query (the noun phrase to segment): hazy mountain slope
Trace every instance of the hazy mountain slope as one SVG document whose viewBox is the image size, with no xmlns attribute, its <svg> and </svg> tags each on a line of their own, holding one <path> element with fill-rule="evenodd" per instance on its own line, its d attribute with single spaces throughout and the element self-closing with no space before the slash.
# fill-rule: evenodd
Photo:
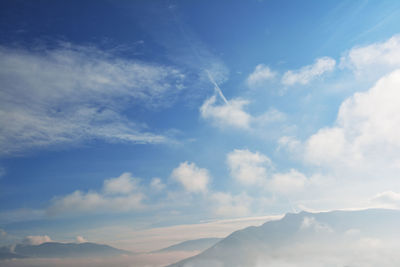
<svg viewBox="0 0 400 267">
<path fill-rule="evenodd" d="M 186 241 L 170 246 L 154 252 L 153 253 L 163 252 L 182 251 L 202 251 L 209 248 L 214 245 L 221 240 L 223 239 L 221 238 L 200 238 L 202 239 L 190 240 Z"/>
<path fill-rule="evenodd" d="M 302 212 L 298 214 L 288 214 L 280 220 L 268 222 L 258 227 L 249 227 L 235 232 L 202 253 L 198 255 L 170 266 L 188 266 L 192 267 L 203 266 L 239 266 L 248 267 L 269 264 L 277 260 L 282 261 L 288 266 L 287 262 L 298 262 L 295 266 L 302 266 L 299 261 L 303 260 L 307 262 L 304 266 L 308 266 L 318 259 L 319 264 L 314 266 L 353 266 L 345 262 L 338 265 L 323 262 L 326 261 L 338 261 L 336 257 L 341 258 L 345 261 L 353 261 L 352 255 L 360 254 L 362 256 L 369 257 L 368 253 L 371 250 L 377 253 L 377 257 L 384 253 L 386 254 L 400 244 L 400 212 L 394 210 L 372 209 L 359 211 L 338 211 L 319 213 L 312 213 Z M 394 256 L 393 260 L 400 263 L 400 257 Z M 269 266 L 282 266 L 275 263 Z"/>
</svg>

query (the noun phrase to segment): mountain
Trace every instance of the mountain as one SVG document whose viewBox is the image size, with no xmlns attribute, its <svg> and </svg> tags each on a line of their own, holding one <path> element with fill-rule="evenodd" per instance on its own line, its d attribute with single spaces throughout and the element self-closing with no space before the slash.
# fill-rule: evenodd
<svg viewBox="0 0 400 267">
<path fill-rule="evenodd" d="M 84 243 L 65 243 L 51 242 L 47 242 L 39 245 L 30 245 L 20 244 L 16 245 L 12 251 L 8 247 L 4 247 L 0 249 L 0 259 L 13 258 L 72 258 L 95 257 L 109 257 L 126 254 L 132 254 L 132 252 L 127 251 L 114 248 L 110 246 L 106 245 L 91 243 L 88 242 Z"/>
<path fill-rule="evenodd" d="M 371 209 L 356 211 L 337 211 L 316 213 L 302 212 L 295 214 L 287 214 L 282 219 L 268 222 L 258 227 L 249 227 L 231 234 L 200 254 L 169 266 L 170 267 L 199 267 L 203 266 L 234 267 L 269 266 L 396 266 L 400 266 L 400 257 L 397 252 L 400 244 L 400 210 Z"/>
<path fill-rule="evenodd" d="M 214 245 L 221 240 L 223 239 L 219 238 L 200 238 L 202 239 L 190 240 L 186 241 L 167 247 L 157 251 L 151 252 L 154 253 L 164 252 L 181 251 L 202 251 L 209 248 Z"/>
</svg>

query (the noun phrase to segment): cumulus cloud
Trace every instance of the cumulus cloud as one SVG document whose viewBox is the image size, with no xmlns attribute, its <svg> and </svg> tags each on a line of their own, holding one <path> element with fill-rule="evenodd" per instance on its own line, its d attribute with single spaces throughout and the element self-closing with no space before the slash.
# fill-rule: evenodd
<svg viewBox="0 0 400 267">
<path fill-rule="evenodd" d="M 108 179 L 104 181 L 103 188 L 100 192 L 93 191 L 83 192 L 78 190 L 68 195 L 54 198 L 51 205 L 48 209 L 47 212 L 52 215 L 58 215 L 67 213 L 98 212 L 96 213 L 107 212 L 125 212 L 143 209 L 144 207 L 143 201 L 146 195 L 139 191 L 137 185 L 139 182 L 137 178 L 133 178 L 130 173 L 123 173 L 120 177 Z M 127 187 L 127 189 L 122 189 L 123 185 Z"/>
<path fill-rule="evenodd" d="M 224 127 L 229 126 L 244 129 L 249 129 L 251 120 L 251 115 L 244 111 L 244 107 L 250 103 L 246 100 L 240 99 L 235 99 L 231 100 L 227 103 L 217 104 L 217 99 L 215 95 L 208 99 L 204 102 L 200 109 L 201 116 L 205 119 L 209 119 L 218 127 Z"/>
<path fill-rule="evenodd" d="M 196 193 L 206 193 L 208 189 L 208 185 L 211 179 L 209 173 L 207 169 L 197 167 L 195 163 L 190 163 L 186 161 L 182 163 L 176 168 L 172 171 L 171 176 L 174 180 L 178 182 L 184 187 L 186 191 Z"/>
<path fill-rule="evenodd" d="M 302 173 L 295 169 L 291 169 L 287 172 L 280 172 L 276 171 L 270 159 L 265 155 L 259 152 L 252 152 L 246 149 L 242 150 L 236 149 L 227 154 L 226 162 L 229 170 L 232 177 L 241 184 L 250 187 L 256 187 L 265 192 L 266 191 L 276 194 L 285 195 L 302 192 L 309 185 L 316 182 L 309 179 Z M 258 201 L 266 201 L 259 197 Z"/>
<path fill-rule="evenodd" d="M 52 242 L 51 238 L 47 235 L 39 235 L 35 236 L 29 235 L 31 236 L 27 236 L 23 239 L 22 243 L 30 245 L 39 245 L 43 243 L 50 242 Z"/>
<path fill-rule="evenodd" d="M 123 173 L 122 175 L 116 178 L 111 178 L 104 181 L 104 185 L 103 189 L 106 194 L 128 194 L 130 193 L 138 187 L 138 180 L 132 177 L 133 176 L 129 173 Z"/>
<path fill-rule="evenodd" d="M 270 125 L 272 123 L 281 122 L 286 119 L 286 115 L 282 112 L 274 108 L 271 108 L 265 112 L 257 116 L 255 116 L 246 111 L 245 108 L 250 102 L 244 99 L 234 99 L 221 103 L 217 103 L 217 97 L 214 95 L 206 100 L 200 108 L 200 114 L 203 119 L 209 120 L 217 127 L 221 128 L 230 127 L 245 130 L 250 130 Z"/>
<path fill-rule="evenodd" d="M 127 104 L 135 103 L 150 106 L 163 105 L 165 98 L 176 93 L 183 87 L 182 83 L 184 76 L 176 69 L 169 67 L 118 58 L 110 53 L 91 47 L 76 46 L 69 44 L 64 44 L 54 49 L 41 49 L 35 51 L 0 47 L 0 85 L 2 89 L 0 93 L 0 122 L 2 126 L 0 132 L 0 150 L 4 154 L 16 153 L 31 148 L 60 144 L 74 143 L 91 139 L 137 143 L 157 143 L 168 142 L 168 138 L 162 134 L 152 133 L 145 130 L 145 126 L 137 123 L 123 114 Z"/>
<path fill-rule="evenodd" d="M 303 67 L 298 70 L 289 70 L 283 74 L 281 82 L 285 85 L 291 86 L 292 85 L 299 84 L 304 85 L 310 83 L 314 79 L 334 70 L 336 64 L 335 60 L 329 57 L 323 57 L 315 60 L 315 61 L 312 65 L 308 65 Z"/>
<path fill-rule="evenodd" d="M 356 93 L 341 104 L 336 121 L 334 126 L 321 129 L 307 140 L 305 146 L 305 157 L 308 162 L 314 164 L 333 167 L 348 166 L 364 168 L 369 167 L 373 167 L 396 169 L 400 167 L 400 107 L 398 104 L 400 100 L 400 94 L 398 88 L 400 85 L 400 70 L 397 70 L 380 79 L 372 88 L 365 92 Z"/>
<path fill-rule="evenodd" d="M 249 75 L 247 79 L 247 83 L 249 87 L 257 87 L 261 85 L 265 82 L 272 79 L 277 75 L 276 72 L 272 71 L 269 67 L 263 64 L 258 64 L 255 68 L 253 72 Z"/>
<path fill-rule="evenodd" d="M 227 164 L 231 174 L 236 180 L 245 185 L 250 185 L 263 184 L 266 180 L 268 176 L 268 170 L 271 166 L 271 160 L 266 156 L 258 152 L 252 152 L 246 149 L 242 150 L 236 149 L 227 155 Z"/>
<path fill-rule="evenodd" d="M 388 71 L 392 69 L 400 67 L 400 35 L 396 35 L 383 42 L 374 43 L 369 45 L 363 46 L 354 47 L 343 56 L 341 60 L 341 66 L 351 68 L 357 75 L 366 74 L 371 74 L 375 77 L 376 72 L 380 73 Z"/>
</svg>

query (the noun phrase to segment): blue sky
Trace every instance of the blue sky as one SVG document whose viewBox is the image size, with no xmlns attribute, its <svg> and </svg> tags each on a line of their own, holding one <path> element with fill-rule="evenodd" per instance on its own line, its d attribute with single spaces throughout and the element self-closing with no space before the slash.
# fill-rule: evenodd
<svg viewBox="0 0 400 267">
<path fill-rule="evenodd" d="M 399 168 L 399 95 L 400 39 L 398 34 L 400 3 L 393 1 L 50 1 L 1 1 L 0 12 L 0 223 L 2 244 L 15 243 L 27 236 L 49 236 L 54 240 L 72 240 L 79 235 L 93 241 L 113 244 L 134 250 L 144 249 L 120 240 L 127 236 L 156 228 L 278 214 L 302 210 L 325 210 L 383 206 L 397 208 L 400 203 L 400 185 L 396 178 Z M 214 231 L 202 236 L 216 236 Z"/>
</svg>

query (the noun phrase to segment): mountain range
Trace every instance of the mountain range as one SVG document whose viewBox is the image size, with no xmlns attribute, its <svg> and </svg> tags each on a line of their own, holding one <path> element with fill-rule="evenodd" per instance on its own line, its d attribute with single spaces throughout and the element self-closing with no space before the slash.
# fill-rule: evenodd
<svg viewBox="0 0 400 267">
<path fill-rule="evenodd" d="M 171 267 L 218 267 L 290 266 L 400 266 L 400 257 L 397 252 L 400 242 L 400 210 L 374 209 L 355 211 L 336 211 L 316 213 L 302 212 L 295 214 L 289 213 L 279 220 L 267 222 L 259 227 L 250 227 L 234 232 L 200 254 L 168 266 Z M 391 263 L 385 264 L 389 259 Z"/>
</svg>

